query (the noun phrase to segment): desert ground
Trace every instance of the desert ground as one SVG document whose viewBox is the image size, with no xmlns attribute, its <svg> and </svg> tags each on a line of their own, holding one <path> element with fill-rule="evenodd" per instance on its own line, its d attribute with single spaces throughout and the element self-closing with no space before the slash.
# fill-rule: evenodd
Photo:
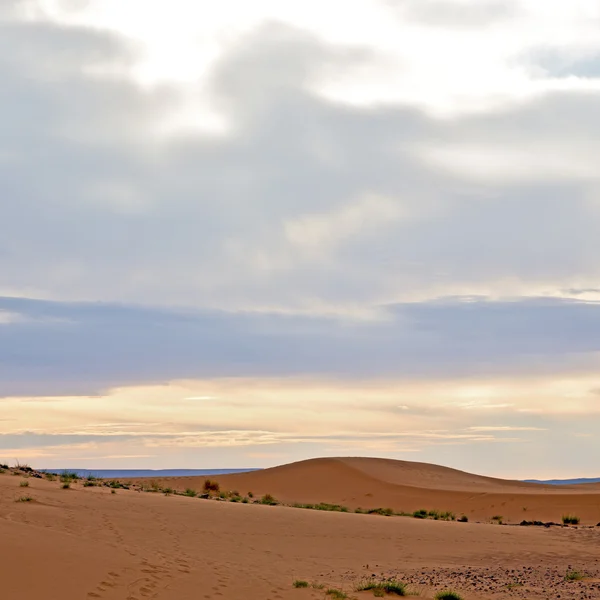
<svg viewBox="0 0 600 600">
<path fill-rule="evenodd" d="M 558 598 L 571 599 L 600 598 L 600 530 L 592 521 L 600 522 L 600 490 L 598 486 L 574 486 L 563 490 L 479 477 L 429 465 L 369 459 L 320 459 L 263 471 L 219 477 L 220 489 L 236 489 L 255 498 L 267 492 L 283 502 L 328 502 L 359 507 L 435 508 L 469 515 L 469 522 L 309 510 L 290 507 L 202 499 L 174 494 L 141 492 L 136 485 L 123 489 L 72 481 L 67 488 L 58 478 L 51 482 L 35 473 L 9 469 L 0 474 L 0 550 L 3 570 L 1 597 L 6 600 L 68 600 L 98 598 L 109 600 L 195 600 L 205 598 L 293 599 L 297 600 L 337 598 L 327 590 L 338 589 L 338 598 L 372 598 L 372 591 L 356 591 L 361 582 L 393 578 L 407 583 L 409 590 L 426 599 L 449 587 L 468 600 L 499 598 L 534 599 Z M 582 518 L 581 526 L 523 526 L 483 522 L 502 512 L 507 524 L 528 512 L 533 520 L 558 520 L 566 509 Z M 202 487 L 204 480 L 174 478 L 166 483 L 175 488 Z M 294 588 L 295 580 L 307 581 L 308 587 Z M 582 575 L 567 582 L 565 575 L 576 572 Z"/>
</svg>

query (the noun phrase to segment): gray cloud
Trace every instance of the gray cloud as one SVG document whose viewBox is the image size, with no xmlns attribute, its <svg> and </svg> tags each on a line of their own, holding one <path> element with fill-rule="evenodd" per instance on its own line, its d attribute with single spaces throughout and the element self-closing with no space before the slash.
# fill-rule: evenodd
<svg viewBox="0 0 600 600">
<path fill-rule="evenodd" d="M 532 175 L 525 184 L 470 179 L 422 159 L 421 149 L 446 146 L 459 156 L 462 144 L 485 145 L 505 157 L 534 140 L 561 141 L 566 165 L 578 159 L 571 149 L 584 140 L 595 140 L 600 130 L 595 95 L 558 94 L 497 113 L 439 122 L 409 107 L 352 108 L 328 102 L 310 90 L 323 73 L 367 60 L 368 53 L 331 48 L 303 33 L 271 24 L 239 42 L 216 66 L 211 80 L 213 101 L 232 123 L 231 134 L 218 138 L 191 133 L 164 138 L 154 133 L 158 122 L 178 110 L 180 95 L 172 88 L 143 90 L 122 76 L 89 74 L 92 66 L 130 63 L 135 54 L 130 45 L 112 35 L 52 25 L 22 24 L 3 25 L 1 38 L 6 46 L 0 68 L 3 79 L 1 125 L 6 134 L 0 143 L 0 183 L 5 193 L 0 201 L 5 221 L 11 224 L 0 236 L 0 287 L 33 296 L 239 308 L 273 306 L 296 309 L 312 303 L 337 306 L 349 303 L 364 306 L 413 292 L 438 295 L 440 289 L 484 285 L 502 279 L 548 283 L 571 277 L 596 278 L 600 227 L 590 195 L 597 188 L 587 178 L 562 181 L 560 169 Z M 369 225 L 367 204 L 363 226 L 352 227 L 336 240 L 327 232 L 314 241 L 314 231 L 301 228 L 326 220 L 325 231 L 339 232 L 345 209 L 359 206 L 370 193 L 385 197 L 398 216 L 382 216 Z"/>
<path fill-rule="evenodd" d="M 600 350 L 600 305 L 545 299 L 495 303 L 484 299 L 449 299 L 426 303 L 397 305 L 384 308 L 385 320 L 372 322 L 266 314 L 166 310 L 121 305 L 64 303 L 8 298 L 1 298 L 0 308 L 21 315 L 21 319 L 0 326 L 0 396 L 36 394 L 51 395 L 98 393 L 112 386 L 166 381 L 179 378 L 304 375 L 349 378 L 379 377 L 393 378 L 483 376 L 516 373 L 553 373 L 557 367 L 565 368 L 574 355 L 594 365 L 594 353 Z"/>
<path fill-rule="evenodd" d="M 48 24 L 0 23 L 1 56 L 0 181 L 4 228 L 0 232 L 0 290 L 64 300 L 56 303 L 4 298 L 1 306 L 25 318 L 0 325 L 0 394 L 95 392 L 112 385 L 197 376 L 295 374 L 433 376 L 553 368 L 571 354 L 598 351 L 596 305 L 536 300 L 507 303 L 442 301 L 388 306 L 384 323 L 276 315 L 267 308 L 317 311 L 320 306 L 382 310 L 380 305 L 411 294 L 434 297 L 442 290 L 492 285 L 501 280 L 563 288 L 599 276 L 600 220 L 596 218 L 598 182 L 587 177 L 563 179 L 560 168 L 532 174 L 525 182 L 470 177 L 422 158 L 422 148 L 486 146 L 505 156 L 534 142 L 560 143 L 565 164 L 578 160 L 577 144 L 595 142 L 600 132 L 596 94 L 556 93 L 493 113 L 439 121 L 407 106 L 355 108 L 326 101 L 314 91 L 314 84 L 326 74 L 370 59 L 366 51 L 331 47 L 302 32 L 271 24 L 243 39 L 214 67 L 210 95 L 233 129 L 221 138 L 190 132 L 163 137 L 156 133 L 156 124 L 179 109 L 180 93 L 168 87 L 143 90 L 126 77 L 93 70 L 132 64 L 136 50 L 115 35 Z M 140 304 L 205 307 L 204 311 L 144 308 Z M 75 303 L 65 299 L 102 300 L 104 304 Z M 262 315 L 235 311 L 260 308 Z"/>
</svg>

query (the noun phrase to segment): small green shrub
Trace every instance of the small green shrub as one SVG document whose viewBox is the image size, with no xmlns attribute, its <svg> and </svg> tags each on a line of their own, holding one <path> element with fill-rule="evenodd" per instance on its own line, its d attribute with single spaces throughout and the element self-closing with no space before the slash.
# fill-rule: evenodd
<svg viewBox="0 0 600 600">
<path fill-rule="evenodd" d="M 565 577 L 565 581 L 573 582 L 574 581 L 579 581 L 583 579 L 584 578 L 583 574 L 578 571 L 570 570 L 566 573 Z"/>
<path fill-rule="evenodd" d="M 374 509 L 368 509 L 367 512 L 369 514 L 375 514 L 385 516 L 391 516 L 395 515 L 393 509 L 389 508 L 376 508 Z"/>
<path fill-rule="evenodd" d="M 56 476 L 54 473 L 48 472 L 46 473 L 45 474 L 45 478 L 49 481 L 54 481 L 56 480 Z"/>
<path fill-rule="evenodd" d="M 167 488 L 163 488 L 162 491 L 163 492 L 165 496 L 169 496 L 173 494 L 174 492 L 174 490 L 172 488 L 168 487 Z"/>
<path fill-rule="evenodd" d="M 457 592 L 449 590 L 445 590 L 447 591 L 442 591 L 436 594 L 435 596 L 435 600 L 463 600 L 462 596 L 461 596 Z"/>
<path fill-rule="evenodd" d="M 197 496 L 197 492 L 193 489 L 189 488 L 187 488 L 183 494 L 184 495 L 190 497 L 195 497 Z"/>
<path fill-rule="evenodd" d="M 377 581 L 375 580 L 368 580 L 359 585 L 356 589 L 356 591 L 373 591 L 375 595 L 387 594 L 401 596 L 407 596 L 408 592 L 405 584 L 394 579 Z"/>
<path fill-rule="evenodd" d="M 20 483 L 20 487 L 29 487 L 29 481 L 25 480 L 22 480 Z"/>
<path fill-rule="evenodd" d="M 330 588 L 326 590 L 325 595 L 329 596 L 335 600 L 346 600 L 348 597 L 346 593 L 336 588 Z"/>
<path fill-rule="evenodd" d="M 296 588 L 305 588 L 309 587 L 309 583 L 307 581 L 301 580 L 295 580 L 293 583 L 293 587 Z"/>
<path fill-rule="evenodd" d="M 428 515 L 428 511 L 424 509 L 422 509 L 420 510 L 414 511 L 413 516 L 414 518 L 421 519 L 426 519 Z"/>
<path fill-rule="evenodd" d="M 70 489 L 70 482 L 66 481 L 62 483 L 62 489 Z"/>
<path fill-rule="evenodd" d="M 492 521 L 494 521 L 498 523 L 499 524 L 503 524 L 503 516 L 499 515 L 496 515 L 492 517 Z"/>
<path fill-rule="evenodd" d="M 571 524 L 572 525 L 576 525 L 580 523 L 580 519 L 577 515 L 568 514 L 562 516 L 562 520 L 563 524 L 567 525 Z"/>
<path fill-rule="evenodd" d="M 272 506 L 277 505 L 280 503 L 270 494 L 266 494 L 260 499 L 259 503 L 264 505 L 268 505 Z"/>
</svg>

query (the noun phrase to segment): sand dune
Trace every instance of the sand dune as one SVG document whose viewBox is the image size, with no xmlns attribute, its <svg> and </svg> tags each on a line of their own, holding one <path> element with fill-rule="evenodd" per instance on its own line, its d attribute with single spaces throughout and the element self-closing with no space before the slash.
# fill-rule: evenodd
<svg viewBox="0 0 600 600">
<path fill-rule="evenodd" d="M 214 477 L 224 490 L 235 490 L 243 494 L 251 492 L 256 496 L 269 493 L 286 504 L 323 502 L 344 505 L 350 509 L 388 507 L 398 511 L 410 512 L 421 509 L 451 511 L 459 515 L 466 514 L 471 520 L 488 521 L 495 516 L 502 516 L 504 521 L 518 523 L 523 520 L 560 521 L 563 514 L 577 514 L 586 525 L 600 523 L 600 484 L 585 484 L 560 487 L 491 478 L 444 467 L 423 463 L 371 458 L 327 458 L 309 460 L 258 471 Z M 190 487 L 201 490 L 205 478 L 186 477 L 161 479 L 160 484 L 182 490 Z"/>
<path fill-rule="evenodd" d="M 0 595 L 6 600 L 93 600 L 183 600 L 243 598 L 289 600 L 325 599 L 328 586 L 343 589 L 353 598 L 373 598 L 373 594 L 355 591 L 357 582 L 367 577 L 396 577 L 407 582 L 424 599 L 432 599 L 435 592 L 451 585 L 467 600 L 505 598 L 510 585 L 510 598 L 541 599 L 560 592 L 562 600 L 600 597 L 600 528 L 528 528 L 469 523 L 425 521 L 368 515 L 320 512 L 283 507 L 233 503 L 119 489 L 114 493 L 107 487 L 84 487 L 80 482 L 62 490 L 60 482 L 12 475 L 8 472 L 0 475 L 0 550 L 3 572 Z M 393 484 L 362 473 L 365 462 L 328 460 L 303 463 L 257 474 L 260 485 L 277 485 L 295 492 L 297 476 L 306 476 L 315 489 L 322 484 L 331 495 L 339 484 L 357 482 L 385 489 Z M 579 569 L 589 576 L 583 581 L 568 583 L 563 578 L 568 569 Z M 293 589 L 292 582 L 299 578 L 325 588 Z M 394 477 L 383 462 L 378 477 Z M 247 475 L 226 480 L 250 482 Z M 341 477 L 333 482 L 326 480 L 335 472 Z M 21 497 L 31 497 L 30 502 L 18 502 Z"/>
</svg>

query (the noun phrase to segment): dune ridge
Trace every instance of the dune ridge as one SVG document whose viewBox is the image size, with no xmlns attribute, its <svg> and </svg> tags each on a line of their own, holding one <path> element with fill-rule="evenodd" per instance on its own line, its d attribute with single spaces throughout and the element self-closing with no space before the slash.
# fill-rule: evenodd
<svg viewBox="0 0 600 600">
<path fill-rule="evenodd" d="M 432 464 L 388 459 L 355 457 L 311 459 L 257 471 L 211 477 L 225 490 L 235 490 L 242 494 L 250 492 L 257 496 L 269 493 L 285 504 L 323 502 L 347 506 L 350 510 L 388 507 L 398 511 L 412 512 L 421 509 L 450 511 L 478 521 L 489 521 L 495 516 L 501 516 L 505 522 L 517 522 L 532 520 L 559 522 L 564 514 L 576 514 L 584 524 L 594 525 L 600 521 L 600 483 L 557 486 L 488 477 Z M 201 489 L 205 478 L 183 477 L 159 479 L 160 484 L 178 490 L 189 488 Z"/>
<path fill-rule="evenodd" d="M 398 518 L 216 501 L 167 493 L 142 492 L 140 486 L 117 487 L 116 482 L 77 480 L 65 475 L 60 479 L 24 467 L 0 468 L 0 552 L 4 574 L 0 593 L 5 600 L 95 600 L 197 600 L 201 598 L 233 598 L 295 600 L 324 600 L 328 587 L 340 590 L 356 600 L 372 599 L 373 593 L 356 591 L 365 579 L 381 580 L 392 577 L 405 583 L 424 600 L 433 600 L 437 591 L 452 587 L 466 600 L 489 600 L 509 597 L 515 600 L 541 600 L 559 595 L 564 600 L 600 597 L 600 527 L 520 527 Z M 321 483 L 333 495 L 337 484 L 393 488 L 403 465 L 350 459 L 329 459 L 300 463 L 262 472 L 262 479 L 255 484 L 287 486 L 310 479 L 314 492 Z M 295 579 L 315 584 L 301 590 L 293 586 Z M 439 493 L 436 489 L 400 486 L 413 491 Z M 432 477 L 446 477 L 447 471 L 432 468 Z M 413 464 L 408 466 L 418 478 L 419 469 L 430 469 Z M 466 473 L 464 485 L 475 485 Z M 241 476 L 225 476 L 239 484 Z M 566 575 L 575 572 L 578 578 L 570 581 Z"/>
</svg>

